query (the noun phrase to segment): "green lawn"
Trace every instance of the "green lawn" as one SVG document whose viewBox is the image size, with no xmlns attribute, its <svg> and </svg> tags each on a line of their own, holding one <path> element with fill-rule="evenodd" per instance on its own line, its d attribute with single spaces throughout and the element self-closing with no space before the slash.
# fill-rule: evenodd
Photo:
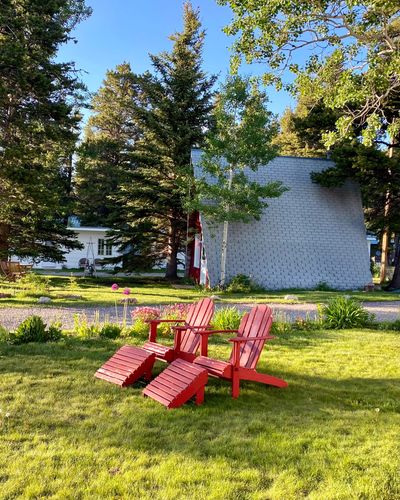
<svg viewBox="0 0 400 500">
<path fill-rule="evenodd" d="M 96 499 L 101 498 L 192 499 L 357 499 L 392 500 L 400 498 L 400 334 L 392 332 L 360 331 L 354 330 L 288 334 L 270 343 L 264 352 L 258 369 L 285 378 L 290 386 L 282 390 L 245 382 L 239 400 L 230 399 L 228 383 L 211 378 L 207 387 L 205 404 L 200 407 L 189 404 L 178 410 L 167 410 L 156 402 L 141 396 L 141 385 L 126 390 L 93 378 L 93 372 L 121 345 L 117 341 L 68 339 L 55 344 L 15 346 L 0 344 L 0 494 L 3 499 L 19 498 Z M 211 354 L 226 358 L 231 348 L 220 340 L 211 346 Z"/>
<path fill-rule="evenodd" d="M 131 291 L 131 296 L 137 298 L 140 305 L 159 304 L 165 304 L 179 302 L 189 302 L 197 300 L 206 294 L 210 295 L 214 292 L 204 292 L 199 289 L 175 289 L 172 285 L 161 278 L 151 277 L 147 278 L 131 277 L 127 278 L 105 277 L 95 279 L 85 278 L 77 278 L 78 288 L 71 287 L 69 278 L 64 276 L 51 276 L 50 281 L 51 287 L 48 293 L 43 293 L 52 297 L 52 305 L 75 306 L 102 306 L 113 305 L 117 297 L 118 301 L 124 296 L 120 293 L 123 287 L 129 287 Z M 284 290 L 280 291 L 254 294 L 219 294 L 223 301 L 229 303 L 251 303 L 255 302 L 266 303 L 289 303 L 283 298 L 288 294 L 294 294 L 298 297 L 300 302 L 308 302 L 315 303 L 324 302 L 337 295 L 346 293 L 365 301 L 385 301 L 400 300 L 400 294 L 382 291 L 368 292 L 327 292 L 308 290 Z M 35 304 L 40 293 L 35 296 L 21 296 L 21 287 L 18 283 L 12 284 L 2 281 L 0 285 L 0 292 L 13 294 L 12 298 L 0 298 L 0 307 L 12 305 L 18 307 L 22 307 Z M 110 285 L 116 281 L 122 288 L 117 292 L 113 292 Z M 64 296 L 71 295 L 81 295 L 81 299 L 73 300 Z"/>
</svg>

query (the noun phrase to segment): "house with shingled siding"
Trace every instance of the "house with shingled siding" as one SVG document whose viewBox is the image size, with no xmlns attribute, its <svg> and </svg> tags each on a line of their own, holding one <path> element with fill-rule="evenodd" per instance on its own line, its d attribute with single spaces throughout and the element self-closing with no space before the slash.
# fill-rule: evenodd
<svg viewBox="0 0 400 500">
<path fill-rule="evenodd" d="M 281 181 L 289 190 L 276 199 L 271 199 L 260 220 L 247 223 L 236 222 L 229 225 L 226 273 L 227 282 L 238 274 L 246 274 L 267 289 L 312 288 L 323 282 L 335 289 L 354 289 L 362 287 L 371 282 L 368 247 L 359 186 L 350 179 L 340 188 L 325 188 L 313 183 L 309 174 L 324 170 L 332 165 L 332 160 L 281 156 L 254 172 L 249 169 L 245 174 L 252 180 L 261 183 L 277 180 Z M 192 274 L 204 282 L 206 276 L 211 287 L 219 283 L 222 235 L 222 224 L 213 224 L 200 215 L 201 233 L 194 238 L 191 267 Z M 192 152 L 192 160 L 196 177 L 202 175 L 199 163 L 202 151 L 195 148 Z"/>
</svg>

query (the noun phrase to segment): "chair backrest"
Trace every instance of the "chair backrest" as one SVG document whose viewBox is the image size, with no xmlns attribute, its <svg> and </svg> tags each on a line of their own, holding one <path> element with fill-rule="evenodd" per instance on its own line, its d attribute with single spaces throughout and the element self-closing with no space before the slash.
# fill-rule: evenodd
<svg viewBox="0 0 400 500">
<path fill-rule="evenodd" d="M 243 337 L 254 337 L 269 335 L 273 320 L 271 307 L 265 305 L 259 305 L 253 308 L 252 308 L 250 312 L 245 314 L 242 319 L 238 331 L 238 336 Z M 251 340 L 242 344 L 240 348 L 240 366 L 245 368 L 254 369 L 256 366 L 260 357 L 265 342 L 264 338 L 259 340 Z M 230 360 L 231 364 L 233 361 L 233 351 Z"/>
<path fill-rule="evenodd" d="M 186 318 L 186 323 L 192 326 L 208 326 L 214 313 L 214 302 L 209 298 L 204 298 L 190 306 Z M 192 331 L 188 332 L 187 331 L 182 333 L 180 350 L 182 351 L 194 354 L 198 349 L 200 344 L 201 339 L 200 335 Z"/>
</svg>

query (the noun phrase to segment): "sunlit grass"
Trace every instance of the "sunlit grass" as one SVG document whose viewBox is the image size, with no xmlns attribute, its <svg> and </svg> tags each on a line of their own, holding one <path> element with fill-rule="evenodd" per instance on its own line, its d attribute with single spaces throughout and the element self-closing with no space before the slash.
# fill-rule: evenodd
<svg viewBox="0 0 400 500">
<path fill-rule="evenodd" d="M 92 307 L 113 305 L 115 301 L 123 298 L 121 291 L 115 292 L 111 290 L 111 284 L 116 282 L 122 287 L 129 287 L 131 291 L 131 297 L 135 297 L 141 305 L 158 304 L 166 304 L 180 302 L 191 302 L 199 299 L 205 295 L 211 295 L 216 292 L 205 292 L 197 288 L 189 289 L 177 288 L 161 278 L 110 277 L 94 278 L 77 278 L 77 287 L 72 287 L 69 277 L 63 276 L 51 276 L 50 281 L 51 286 L 48 294 L 52 299 L 51 306 L 85 306 Z M 318 303 L 327 301 L 333 297 L 345 293 L 364 301 L 387 301 L 400 300 L 400 294 L 382 291 L 366 292 L 352 291 L 348 292 L 305 290 L 284 290 L 280 291 L 269 291 L 265 293 L 236 294 L 220 293 L 221 302 L 230 303 L 287 303 L 294 302 L 283 298 L 288 294 L 297 296 L 300 302 Z M 20 284 L 1 281 L 0 286 L 0 292 L 11 293 L 12 298 L 0 298 L 0 307 L 12 305 L 18 307 L 22 307 L 36 304 L 40 294 L 33 296 L 22 296 L 22 290 Z M 66 297 L 70 295 L 80 295 L 80 299 L 73 299 Z"/>
<path fill-rule="evenodd" d="M 0 489 L 2 498 L 59 498 L 262 499 L 367 499 L 392 500 L 400 497 L 400 337 L 397 332 L 352 331 L 288 334 L 269 344 L 262 355 L 258 369 L 287 379 L 289 388 L 280 390 L 244 381 L 240 398 L 232 401 L 227 382 L 211 379 L 206 389 L 205 403 L 201 408 L 190 404 L 170 412 L 154 401 L 141 397 L 142 384 L 124 390 L 93 378 L 94 371 L 117 349 L 121 342 L 100 340 L 81 341 L 73 338 L 54 344 L 17 346 L 0 345 Z M 227 359 L 231 347 L 220 340 L 211 346 L 211 355 Z"/>
</svg>

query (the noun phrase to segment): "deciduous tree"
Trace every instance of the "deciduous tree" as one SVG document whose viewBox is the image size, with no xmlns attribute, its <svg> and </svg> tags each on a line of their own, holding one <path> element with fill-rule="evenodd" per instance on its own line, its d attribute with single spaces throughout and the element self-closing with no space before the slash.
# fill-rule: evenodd
<svg viewBox="0 0 400 500">
<path fill-rule="evenodd" d="M 272 114 L 267 108 L 267 97 L 256 85 L 251 83 L 249 79 L 236 76 L 228 79 L 219 92 L 213 112 L 213 126 L 207 136 L 200 163 L 202 171 L 195 184 L 195 197 L 190 203 L 191 208 L 197 209 L 212 222 L 223 223 L 223 231 L 221 255 L 221 270 L 220 285 L 225 286 L 226 255 L 228 240 L 228 225 L 230 221 L 239 221 L 248 222 L 255 219 L 259 219 L 264 208 L 268 206 L 268 199 L 280 196 L 286 190 L 280 182 L 270 182 L 263 185 L 249 179 L 245 169 L 257 170 L 261 165 L 265 165 L 276 156 L 277 148 L 271 144 L 277 129 L 277 125 Z"/>
</svg>

